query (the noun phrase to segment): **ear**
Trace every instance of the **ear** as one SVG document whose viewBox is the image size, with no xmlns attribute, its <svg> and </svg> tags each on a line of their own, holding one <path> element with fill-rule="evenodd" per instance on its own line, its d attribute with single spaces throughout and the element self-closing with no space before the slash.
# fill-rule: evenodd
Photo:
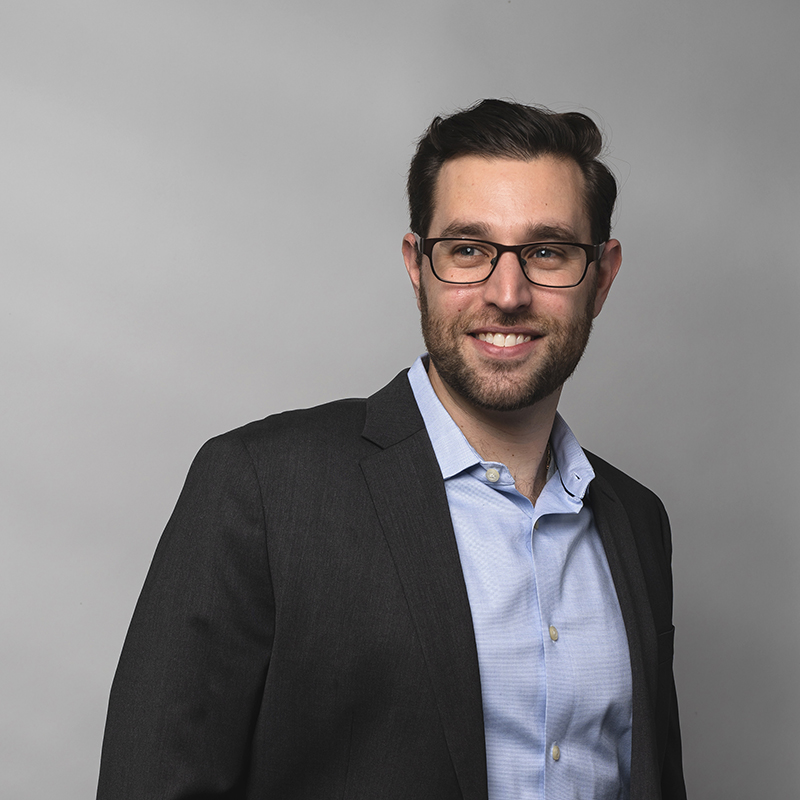
<svg viewBox="0 0 800 800">
<path fill-rule="evenodd" d="M 407 272 L 412 283 L 417 301 L 418 308 L 419 306 L 419 290 L 421 277 L 420 262 L 418 256 L 418 251 L 415 237 L 411 232 L 404 236 L 402 243 L 402 248 L 403 256 Z"/>
<path fill-rule="evenodd" d="M 620 241 L 611 238 L 606 244 L 600 260 L 596 267 L 597 272 L 596 293 L 594 304 L 593 317 L 597 317 L 602 309 L 614 280 L 620 268 L 622 261 L 622 251 Z"/>
</svg>

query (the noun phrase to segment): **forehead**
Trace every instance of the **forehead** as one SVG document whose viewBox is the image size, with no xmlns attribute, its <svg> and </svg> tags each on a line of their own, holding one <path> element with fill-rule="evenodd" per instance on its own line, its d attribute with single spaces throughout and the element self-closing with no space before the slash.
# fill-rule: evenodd
<svg viewBox="0 0 800 800">
<path fill-rule="evenodd" d="M 496 237 L 506 243 L 512 243 L 512 239 L 523 241 L 537 229 L 558 228 L 573 232 L 579 241 L 588 241 L 590 226 L 585 206 L 585 179 L 574 160 L 545 156 L 524 160 L 468 155 L 449 160 L 443 165 L 437 178 L 430 236 L 459 235 L 458 230 L 463 227 L 465 235 L 477 235 L 482 228 L 484 238 Z"/>
</svg>

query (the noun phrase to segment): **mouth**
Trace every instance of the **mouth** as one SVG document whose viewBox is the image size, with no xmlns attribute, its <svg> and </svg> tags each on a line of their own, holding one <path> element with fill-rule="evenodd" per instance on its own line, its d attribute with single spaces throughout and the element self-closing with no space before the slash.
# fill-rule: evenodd
<svg viewBox="0 0 800 800">
<path fill-rule="evenodd" d="M 506 348 L 514 347 L 529 342 L 534 338 L 538 338 L 530 334 L 516 333 L 484 332 L 483 331 L 469 334 L 479 340 L 493 345 L 497 347 Z"/>
</svg>

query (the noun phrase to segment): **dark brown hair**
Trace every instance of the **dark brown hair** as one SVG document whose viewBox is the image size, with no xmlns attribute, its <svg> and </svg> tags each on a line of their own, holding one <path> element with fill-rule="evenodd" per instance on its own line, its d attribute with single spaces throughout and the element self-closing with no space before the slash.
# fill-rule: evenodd
<svg viewBox="0 0 800 800">
<path fill-rule="evenodd" d="M 606 242 L 610 236 L 612 215 L 617 194 L 617 184 L 612 172 L 598 159 L 603 147 L 602 136 L 596 124 L 587 116 L 579 112 L 557 113 L 543 107 L 531 106 L 494 99 L 487 99 L 445 118 L 436 117 L 420 140 L 410 166 L 407 183 L 411 230 L 423 237 L 427 236 L 433 213 L 434 193 L 439 172 L 446 161 L 463 155 L 474 155 L 527 160 L 546 155 L 573 159 L 583 172 L 586 190 L 585 203 L 591 227 L 592 243 Z"/>
</svg>

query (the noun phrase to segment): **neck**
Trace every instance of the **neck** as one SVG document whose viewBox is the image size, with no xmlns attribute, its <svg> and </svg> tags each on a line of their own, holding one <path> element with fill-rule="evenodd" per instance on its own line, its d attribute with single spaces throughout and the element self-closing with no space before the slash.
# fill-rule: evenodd
<svg viewBox="0 0 800 800">
<path fill-rule="evenodd" d="M 478 452 L 483 460 L 503 463 L 509 470 L 514 478 L 517 489 L 534 503 L 546 481 L 548 444 L 554 420 L 561 389 L 531 406 L 513 411 L 498 411 L 476 407 L 462 396 L 451 389 L 441 378 L 431 362 L 429 370 L 431 385 L 443 405 L 474 449 Z"/>
</svg>

